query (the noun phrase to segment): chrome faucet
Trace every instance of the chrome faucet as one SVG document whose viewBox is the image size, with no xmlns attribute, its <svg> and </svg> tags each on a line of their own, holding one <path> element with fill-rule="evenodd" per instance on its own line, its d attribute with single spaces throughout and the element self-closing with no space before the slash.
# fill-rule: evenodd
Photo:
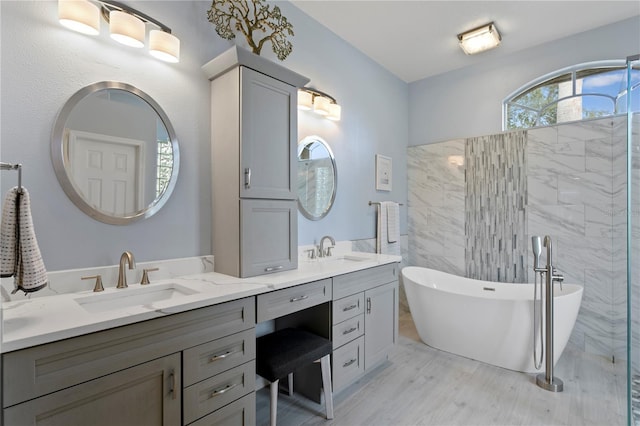
<svg viewBox="0 0 640 426">
<path fill-rule="evenodd" d="M 118 279 L 116 288 L 120 289 L 128 287 L 126 275 L 124 267 L 125 267 L 125 262 L 127 263 L 130 270 L 135 268 L 135 262 L 133 254 L 128 251 L 122 253 L 120 260 L 119 265 Z"/>
<path fill-rule="evenodd" d="M 336 243 L 334 238 L 328 235 L 321 237 L 319 248 L 318 257 L 332 256 L 331 255 L 330 249 L 334 247 Z M 329 239 L 332 245 L 330 248 L 329 246 L 325 251 L 324 244 L 325 239 Z"/>
</svg>

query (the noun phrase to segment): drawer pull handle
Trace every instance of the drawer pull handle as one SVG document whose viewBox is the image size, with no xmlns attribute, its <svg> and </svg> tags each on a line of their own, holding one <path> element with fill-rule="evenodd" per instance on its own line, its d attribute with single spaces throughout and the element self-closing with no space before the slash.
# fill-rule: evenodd
<svg viewBox="0 0 640 426">
<path fill-rule="evenodd" d="M 307 295 L 302 295 L 304 296 L 295 297 L 291 298 L 290 301 L 291 302 L 295 302 L 304 300 L 308 299 L 309 296 Z"/>
<path fill-rule="evenodd" d="M 344 330 L 342 334 L 345 335 L 349 334 L 357 330 L 358 328 L 354 326 L 354 327 L 351 328 L 347 330 Z"/>
<path fill-rule="evenodd" d="M 345 312 L 349 311 L 358 307 L 358 305 L 356 304 L 354 304 L 343 308 L 343 312 Z"/>
<path fill-rule="evenodd" d="M 177 396 L 176 385 L 176 376 L 174 371 L 172 370 L 169 377 L 170 383 L 170 387 L 169 391 L 172 396 L 172 400 L 176 400 Z"/>
<path fill-rule="evenodd" d="M 234 354 L 241 352 L 241 350 L 234 350 L 232 351 L 228 351 L 224 353 L 212 356 L 209 360 L 210 363 L 225 359 L 226 358 Z"/>
<path fill-rule="evenodd" d="M 215 398 L 213 397 L 219 396 L 235 388 L 241 384 L 237 383 L 234 383 L 236 384 L 230 384 L 223 388 L 215 390 L 215 391 L 211 393 L 210 398 Z"/>
<path fill-rule="evenodd" d="M 283 269 L 283 266 L 281 265 L 278 266 L 270 267 L 265 268 L 265 272 L 270 272 Z"/>
<path fill-rule="evenodd" d="M 372 307 L 371 298 L 369 298 L 371 297 L 367 298 L 367 314 L 370 314 L 371 312 Z"/>
<path fill-rule="evenodd" d="M 245 187 L 246 189 L 250 189 L 251 185 L 251 168 L 245 168 L 244 172 L 245 178 Z"/>
<path fill-rule="evenodd" d="M 354 358 L 352 359 L 347 362 L 343 364 L 343 368 L 345 368 L 355 363 L 357 360 L 358 359 Z"/>
</svg>

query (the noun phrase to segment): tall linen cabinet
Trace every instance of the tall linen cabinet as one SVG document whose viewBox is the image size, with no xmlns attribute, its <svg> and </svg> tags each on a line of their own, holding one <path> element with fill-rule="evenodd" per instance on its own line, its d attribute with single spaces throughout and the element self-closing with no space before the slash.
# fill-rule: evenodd
<svg viewBox="0 0 640 426">
<path fill-rule="evenodd" d="M 211 82 L 211 128 L 213 224 L 212 228 L 215 271 L 238 277 L 248 277 L 297 268 L 297 192 L 296 188 L 297 128 L 297 89 L 307 83 L 308 79 L 282 66 L 236 46 L 202 66 Z"/>
</svg>

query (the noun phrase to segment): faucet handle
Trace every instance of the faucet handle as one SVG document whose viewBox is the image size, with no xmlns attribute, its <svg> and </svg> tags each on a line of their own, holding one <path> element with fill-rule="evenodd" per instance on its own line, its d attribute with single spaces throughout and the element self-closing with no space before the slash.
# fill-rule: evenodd
<svg viewBox="0 0 640 426">
<path fill-rule="evenodd" d="M 80 278 L 83 280 L 92 279 L 96 279 L 95 284 L 93 291 L 94 292 L 99 292 L 104 291 L 104 287 L 103 287 L 101 275 L 97 274 L 99 275 L 91 276 L 86 276 Z"/>
<path fill-rule="evenodd" d="M 143 269 L 143 272 L 142 277 L 140 283 L 142 285 L 150 284 L 149 276 L 148 273 L 150 272 L 157 271 L 160 269 L 156 267 L 156 268 Z"/>
<path fill-rule="evenodd" d="M 307 254 L 308 258 L 314 260 L 312 259 L 316 259 L 316 248 L 312 248 L 304 251 L 308 253 Z"/>
<path fill-rule="evenodd" d="M 336 246 L 331 246 L 327 247 L 326 251 L 326 255 L 327 257 L 332 256 L 332 249 L 336 248 L 334 247 Z"/>
</svg>

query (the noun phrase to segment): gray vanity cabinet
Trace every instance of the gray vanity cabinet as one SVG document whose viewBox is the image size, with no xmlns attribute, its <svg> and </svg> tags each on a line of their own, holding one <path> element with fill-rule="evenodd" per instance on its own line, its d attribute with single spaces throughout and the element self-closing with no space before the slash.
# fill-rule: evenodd
<svg viewBox="0 0 640 426">
<path fill-rule="evenodd" d="M 247 402 L 253 398 L 255 373 L 255 297 L 250 297 L 220 304 L 6 353 L 2 355 L 3 403 L 4 425 L 125 425 L 172 426 L 191 423 L 206 424 L 211 419 L 227 419 L 247 424 L 254 424 L 255 406 Z"/>
<path fill-rule="evenodd" d="M 247 277 L 297 268 L 297 167 L 297 87 L 307 84 L 307 79 L 279 65 L 239 48 L 234 47 L 202 67 L 211 81 L 211 136 L 212 156 L 213 246 L 216 272 L 239 277 Z"/>
<path fill-rule="evenodd" d="M 174 354 L 145 363 L 33 400 L 9 408 L 4 411 L 4 420 L 6 425 L 68 425 L 85 424 L 94 426 L 127 425 L 135 426 L 142 425 L 180 425 L 181 409 L 180 385 L 181 375 L 180 354 Z"/>
<path fill-rule="evenodd" d="M 388 264 L 333 277 L 333 303 L 332 307 L 334 348 L 332 368 L 334 389 L 338 392 L 352 383 L 368 371 L 387 359 L 397 340 L 398 332 L 398 264 Z"/>
</svg>

